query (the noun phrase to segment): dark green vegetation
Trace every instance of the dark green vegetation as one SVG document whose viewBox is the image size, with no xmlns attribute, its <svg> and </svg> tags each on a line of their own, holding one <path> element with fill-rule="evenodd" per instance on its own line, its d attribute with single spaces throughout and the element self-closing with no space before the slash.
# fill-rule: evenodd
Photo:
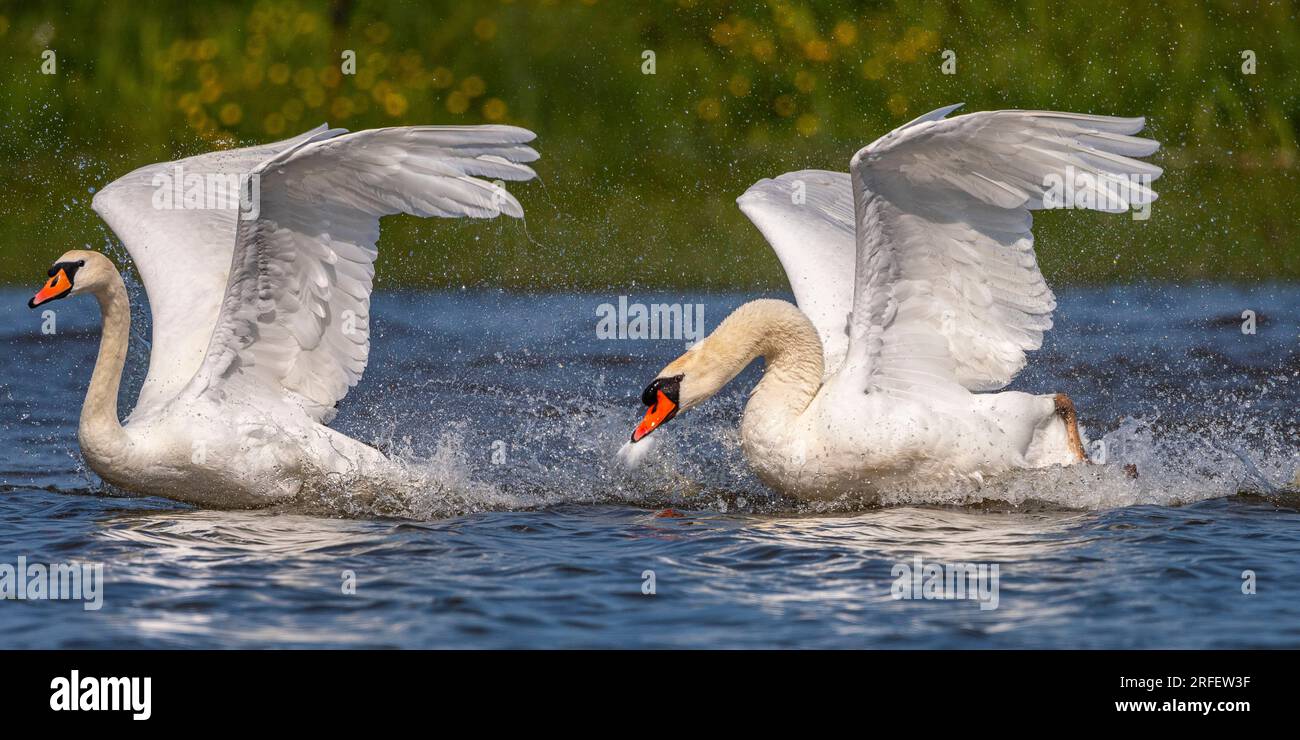
<svg viewBox="0 0 1300 740">
<path fill-rule="evenodd" d="M 515 185 L 529 222 L 482 223 L 389 219 L 381 242 L 380 285 L 496 285 L 526 289 L 632 287 L 774 288 L 785 285 L 779 264 L 732 202 L 755 179 L 807 167 L 843 169 L 855 149 L 910 118 L 947 103 L 966 101 L 967 110 L 1016 107 L 1148 116 L 1150 134 L 1166 144 L 1155 160 L 1167 169 L 1150 221 L 1067 211 L 1039 215 L 1039 259 L 1052 284 L 1143 279 L 1300 279 L 1296 132 L 1300 117 L 1300 28 L 1293 3 L 1237 2 L 1093 5 L 1083 4 L 772 2 L 571 2 L 276 2 L 239 8 L 207 3 L 0 3 L 0 169 L 5 187 L 0 232 L 0 280 L 30 283 L 67 247 L 103 248 L 110 234 L 89 209 L 89 191 L 139 165 L 218 147 L 280 139 L 326 121 L 353 129 L 399 124 L 508 122 L 538 131 L 541 183 Z M 339 75 L 340 54 L 356 51 L 357 75 Z M 39 73 L 45 49 L 57 52 L 57 74 Z M 955 52 L 956 74 L 941 73 L 944 49 Z M 656 75 L 642 74 L 644 51 L 655 52 Z M 1256 75 L 1243 74 L 1244 50 L 1254 52 Z"/>
</svg>

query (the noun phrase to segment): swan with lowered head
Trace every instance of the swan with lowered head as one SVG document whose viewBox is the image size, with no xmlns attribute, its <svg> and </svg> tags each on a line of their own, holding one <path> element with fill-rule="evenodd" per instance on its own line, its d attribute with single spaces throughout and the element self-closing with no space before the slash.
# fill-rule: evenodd
<svg viewBox="0 0 1300 740">
<path fill-rule="evenodd" d="M 699 343 L 664 368 L 641 395 L 647 411 L 623 453 L 636 460 L 635 445 L 679 413 L 704 402 L 761 355 L 766 371 L 750 397 L 741 422 L 741 446 L 751 466 L 765 483 L 784 493 L 813 499 L 855 494 L 873 497 L 891 490 L 933 490 L 1016 469 L 1071 464 L 1087 460 L 1072 403 L 1066 394 L 985 393 L 1003 388 L 1026 363 L 1025 352 L 1039 349 L 1056 303 L 1035 261 L 1030 210 L 1066 205 L 1115 212 L 1152 203 L 1157 195 L 1147 187 L 1162 169 L 1134 158 L 1157 152 L 1158 142 L 1133 136 L 1144 127 L 1144 119 L 1019 110 L 982 112 L 948 118 L 952 105 L 919 117 L 855 153 L 848 173 L 806 170 L 758 182 L 738 199 L 739 206 L 768 240 L 788 275 L 797 304 L 763 299 L 742 305 Z M 1071 204 L 1057 200 L 1073 187 L 1079 195 Z"/>
<path fill-rule="evenodd" d="M 205 154 L 137 169 L 96 193 L 92 205 L 121 239 L 139 270 L 153 315 L 149 370 L 126 424 L 119 421 L 117 399 L 130 331 L 130 308 L 122 278 L 111 260 L 98 252 L 75 250 L 62 255 L 49 271 L 49 281 L 28 303 L 33 308 L 69 296 L 92 294 L 100 305 L 103 325 L 99 352 L 81 413 L 78 437 L 87 464 L 104 480 L 126 490 L 214 506 L 255 506 L 295 495 L 311 480 L 331 478 L 373 480 L 400 475 L 400 468 L 375 449 L 327 427 L 337 403 L 360 378 L 368 360 L 370 300 L 380 216 L 399 213 L 446 217 L 523 216 L 519 202 L 493 181 L 533 179 L 532 132 L 511 126 L 407 127 L 348 132 L 323 126 L 292 139 L 267 145 Z M 181 204 L 157 196 L 176 182 L 183 179 Z M 216 194 L 202 192 L 203 183 L 215 188 L 232 177 L 243 184 Z"/>
</svg>

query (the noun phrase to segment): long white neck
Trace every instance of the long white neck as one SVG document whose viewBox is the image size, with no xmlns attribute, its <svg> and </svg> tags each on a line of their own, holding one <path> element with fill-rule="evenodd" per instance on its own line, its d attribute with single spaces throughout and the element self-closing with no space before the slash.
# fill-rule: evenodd
<svg viewBox="0 0 1300 740">
<path fill-rule="evenodd" d="M 823 370 L 823 350 L 818 334 L 808 318 L 792 304 L 778 300 L 758 300 L 743 305 L 730 315 L 709 337 L 700 349 L 707 354 L 708 363 L 717 368 L 719 387 L 740 372 L 755 358 L 761 356 L 765 361 L 765 371 L 746 408 L 742 430 L 744 434 L 774 432 L 804 412 L 820 389 Z"/>
<path fill-rule="evenodd" d="M 130 308 L 124 284 L 115 270 L 108 285 L 95 291 L 102 315 L 102 333 L 97 359 L 82 408 L 78 433 L 79 442 L 90 466 L 103 477 L 115 459 L 125 454 L 129 441 L 118 417 L 117 399 L 128 346 L 130 326 Z"/>
</svg>

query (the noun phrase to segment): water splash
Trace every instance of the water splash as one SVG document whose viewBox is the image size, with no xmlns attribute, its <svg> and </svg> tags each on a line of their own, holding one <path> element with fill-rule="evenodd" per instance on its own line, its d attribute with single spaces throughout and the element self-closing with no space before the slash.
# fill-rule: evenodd
<svg viewBox="0 0 1300 740">
<path fill-rule="evenodd" d="M 492 464 L 481 451 L 492 446 L 469 420 L 454 421 L 422 440 L 416 433 L 394 438 L 394 425 L 372 440 L 400 464 L 402 479 L 386 481 L 336 480 L 314 485 L 287 509 L 358 517 L 395 517 L 425 521 L 484 511 L 525 510 L 570 503 L 635 505 L 651 509 L 668 507 L 775 515 L 847 513 L 871 508 L 921 505 L 1023 510 L 1101 510 L 1140 505 L 1176 506 L 1244 493 L 1276 498 L 1292 494 L 1287 486 L 1296 474 L 1294 451 L 1281 433 L 1226 420 L 1196 428 L 1169 425 L 1159 418 L 1127 418 L 1091 443 L 1092 464 L 1019 471 L 939 488 L 893 490 L 872 498 L 849 494 L 831 501 L 808 502 L 774 493 L 757 480 L 745 463 L 731 413 L 740 411 L 726 402 L 694 423 L 665 430 L 627 450 L 625 409 L 595 406 L 544 422 L 524 419 L 521 429 L 547 459 L 513 452 L 509 464 Z"/>
</svg>

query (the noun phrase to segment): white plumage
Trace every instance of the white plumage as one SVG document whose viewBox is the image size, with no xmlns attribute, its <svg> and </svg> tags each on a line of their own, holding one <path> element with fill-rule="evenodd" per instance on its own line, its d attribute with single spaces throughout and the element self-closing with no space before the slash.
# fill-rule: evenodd
<svg viewBox="0 0 1300 740">
<path fill-rule="evenodd" d="M 280 387 L 316 419 L 328 422 L 336 404 L 361 377 L 369 351 L 369 303 L 381 216 L 402 213 L 420 216 L 491 218 L 503 214 L 522 218 L 522 206 L 505 190 L 479 177 L 507 180 L 529 180 L 535 173 L 523 163 L 536 159 L 535 151 L 524 145 L 534 137 L 530 132 L 501 125 L 465 128 L 407 128 L 371 130 L 339 137 L 329 130 L 284 150 L 252 171 L 260 178 L 262 194 L 258 219 L 240 222 L 234 245 L 234 260 L 225 299 L 203 364 L 186 393 L 198 396 L 233 375 L 258 387 Z"/>
<path fill-rule="evenodd" d="M 850 329 L 849 372 L 858 373 L 871 390 L 903 390 L 955 381 L 969 390 L 984 391 L 1003 388 L 1026 363 L 1024 352 L 1040 348 L 1043 331 L 1051 328 L 1055 299 L 1039 271 L 1034 251 L 1031 210 L 1041 208 L 1050 176 L 1083 173 L 1099 183 L 1114 181 L 1127 185 L 1135 174 L 1160 175 L 1160 169 L 1122 155 L 1146 155 L 1158 150 L 1158 142 L 1128 136 L 1143 129 L 1144 120 L 1036 111 L 997 111 L 942 119 L 954 106 L 927 115 L 860 150 L 850 162 L 856 219 L 857 267 L 853 319 Z M 1135 192 L 1135 206 L 1152 202 L 1156 194 L 1143 187 Z"/>
<path fill-rule="evenodd" d="M 1144 120 L 1041 111 L 994 111 L 944 118 L 959 106 L 947 106 L 914 120 L 856 152 L 847 174 L 805 169 L 758 182 L 737 203 L 771 244 L 788 276 L 800 312 L 810 322 L 817 342 L 808 342 L 797 320 L 773 302 L 757 302 L 738 310 L 705 341 L 661 372 L 661 379 L 681 375 L 682 410 L 707 398 L 758 354 L 768 357 L 768 370 L 746 410 L 741 437 L 752 464 L 773 486 L 799 495 L 821 495 L 894 484 L 926 484 L 980 476 L 1012 468 L 1071 462 L 1082 457 L 1067 400 L 1019 393 L 971 394 L 1004 388 L 1025 364 L 1027 351 L 1039 349 L 1056 305 L 1035 258 L 1031 210 L 1064 205 L 1116 212 L 1151 203 L 1157 197 L 1147 185 L 1161 174 L 1160 168 L 1133 158 L 1156 152 L 1158 142 L 1132 136 L 1143 128 Z M 1078 188 L 1075 202 L 1055 203 L 1061 185 Z M 821 363 L 803 355 L 819 348 Z"/>
<path fill-rule="evenodd" d="M 151 363 L 137 405 L 124 427 L 117 422 L 115 400 L 127 338 L 125 292 L 111 262 L 94 252 L 70 251 L 60 262 L 82 262 L 70 294 L 94 292 L 106 316 L 99 360 L 87 397 L 79 434 L 88 462 L 103 478 L 127 489 L 216 505 L 249 505 L 294 493 L 314 476 L 373 478 L 396 472 L 382 453 L 325 427 L 339 402 L 365 371 L 369 352 L 370 301 L 380 217 L 400 212 L 423 217 L 523 217 L 521 204 L 494 181 L 533 179 L 532 132 L 511 126 L 389 128 L 352 133 L 323 126 L 295 138 L 268 145 L 202 155 L 141 168 L 112 183 L 94 196 L 93 206 L 120 237 L 141 273 L 153 315 Z M 248 192 L 258 196 L 246 213 L 235 206 L 235 192 L 215 207 L 159 206 L 156 195 L 174 179 L 219 175 L 245 176 L 257 182 Z"/>
</svg>

